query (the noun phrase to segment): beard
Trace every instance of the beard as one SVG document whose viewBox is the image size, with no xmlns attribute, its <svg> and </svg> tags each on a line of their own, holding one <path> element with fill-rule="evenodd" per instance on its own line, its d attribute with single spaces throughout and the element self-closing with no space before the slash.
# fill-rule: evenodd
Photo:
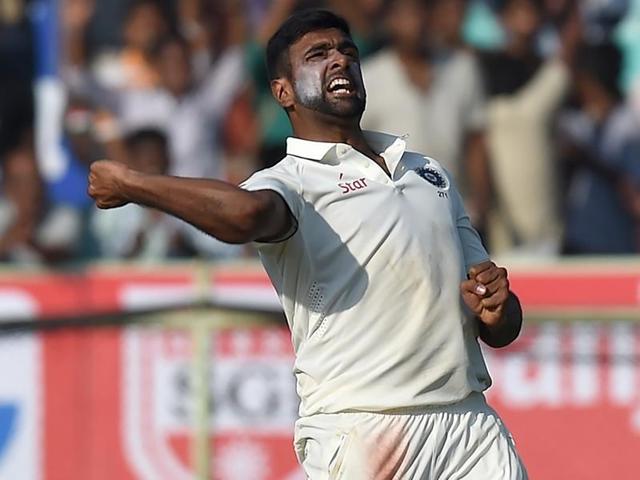
<svg viewBox="0 0 640 480">
<path fill-rule="evenodd" d="M 312 111 L 336 117 L 345 118 L 359 117 L 363 114 L 365 107 L 365 98 L 356 95 L 348 98 L 330 98 L 328 94 L 324 91 L 312 96 L 306 95 L 300 95 L 296 88 L 295 94 L 297 103 Z"/>
<path fill-rule="evenodd" d="M 294 83 L 294 92 L 296 103 L 310 110 L 331 116 L 343 118 L 348 118 L 361 117 L 364 111 L 366 103 L 366 95 L 361 85 L 358 85 L 356 94 L 348 96 L 334 96 L 325 88 L 323 88 L 323 83 L 317 76 L 308 76 L 300 79 Z"/>
</svg>

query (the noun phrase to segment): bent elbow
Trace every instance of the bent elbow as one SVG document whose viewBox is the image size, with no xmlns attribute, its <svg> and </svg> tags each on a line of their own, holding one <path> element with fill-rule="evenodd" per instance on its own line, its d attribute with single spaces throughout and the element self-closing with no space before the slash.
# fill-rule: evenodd
<svg viewBox="0 0 640 480">
<path fill-rule="evenodd" d="M 269 214 L 273 206 L 273 200 L 269 195 L 257 196 L 246 202 L 242 206 L 238 211 L 233 231 L 227 241 L 230 243 L 239 244 L 251 242 L 259 238 L 263 235 Z"/>
</svg>

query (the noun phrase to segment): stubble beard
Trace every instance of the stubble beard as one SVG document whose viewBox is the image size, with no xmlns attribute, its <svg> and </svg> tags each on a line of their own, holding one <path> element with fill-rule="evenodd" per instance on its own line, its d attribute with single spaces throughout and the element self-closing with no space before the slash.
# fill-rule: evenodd
<svg viewBox="0 0 640 480">
<path fill-rule="evenodd" d="M 328 93 L 322 87 L 322 82 L 312 79 L 307 78 L 294 83 L 294 93 L 296 101 L 298 104 L 310 110 L 327 115 L 342 118 L 360 118 L 364 112 L 366 101 L 366 96 L 361 96 L 357 95 L 350 98 L 336 99 L 335 102 L 328 98 Z"/>
</svg>

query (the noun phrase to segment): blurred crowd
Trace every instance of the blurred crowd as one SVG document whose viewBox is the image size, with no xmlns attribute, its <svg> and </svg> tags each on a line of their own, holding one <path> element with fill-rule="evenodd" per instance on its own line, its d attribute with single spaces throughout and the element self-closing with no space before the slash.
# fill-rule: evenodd
<svg viewBox="0 0 640 480">
<path fill-rule="evenodd" d="M 409 148 L 435 158 L 446 167 L 459 186 L 473 222 L 494 254 L 540 257 L 586 254 L 632 254 L 640 252 L 640 0 L 58 0 L 57 29 L 35 29 L 45 1 L 0 0 L 0 261 L 24 264 L 56 264 L 100 258 L 150 260 L 191 257 L 223 259 L 252 255 L 250 248 L 225 245 L 162 213 L 133 205 L 110 211 L 97 211 L 85 194 L 87 165 L 100 158 L 115 159 L 143 172 L 221 178 L 237 184 L 258 169 L 271 166 L 285 155 L 285 139 L 292 133 L 285 113 L 271 97 L 263 57 L 266 41 L 282 21 L 299 8 L 326 7 L 347 18 L 360 51 L 368 99 L 362 127 L 405 136 Z M 36 73 L 36 64 L 50 75 L 43 80 Z M 59 51 L 55 62 L 42 51 Z"/>
</svg>

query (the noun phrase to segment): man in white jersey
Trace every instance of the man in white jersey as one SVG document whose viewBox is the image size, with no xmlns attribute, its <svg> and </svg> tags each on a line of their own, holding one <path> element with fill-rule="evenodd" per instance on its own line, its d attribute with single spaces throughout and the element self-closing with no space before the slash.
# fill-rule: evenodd
<svg viewBox="0 0 640 480">
<path fill-rule="evenodd" d="M 491 385 L 477 338 L 494 347 L 506 346 L 517 337 L 523 320 L 519 301 L 509 290 L 506 270 L 492 263 L 464 211 L 460 198 L 446 173 L 434 159 L 406 151 L 402 138 L 362 132 L 359 123 L 366 103 L 358 53 L 346 22 L 328 11 L 314 10 L 298 13 L 286 21 L 268 42 L 267 57 L 273 95 L 289 115 L 295 136 L 287 141 L 287 156 L 275 166 L 255 174 L 239 188 L 221 181 L 145 175 L 107 160 L 92 165 L 89 191 L 100 208 L 113 208 L 132 202 L 158 208 L 183 219 L 215 237 L 231 243 L 258 242 L 262 261 L 283 303 L 296 354 L 295 372 L 301 403 L 295 434 L 296 453 L 310 480 L 339 479 L 467 479 L 510 480 L 527 478 L 510 435 L 495 412 L 486 404 L 482 392 Z"/>
</svg>

